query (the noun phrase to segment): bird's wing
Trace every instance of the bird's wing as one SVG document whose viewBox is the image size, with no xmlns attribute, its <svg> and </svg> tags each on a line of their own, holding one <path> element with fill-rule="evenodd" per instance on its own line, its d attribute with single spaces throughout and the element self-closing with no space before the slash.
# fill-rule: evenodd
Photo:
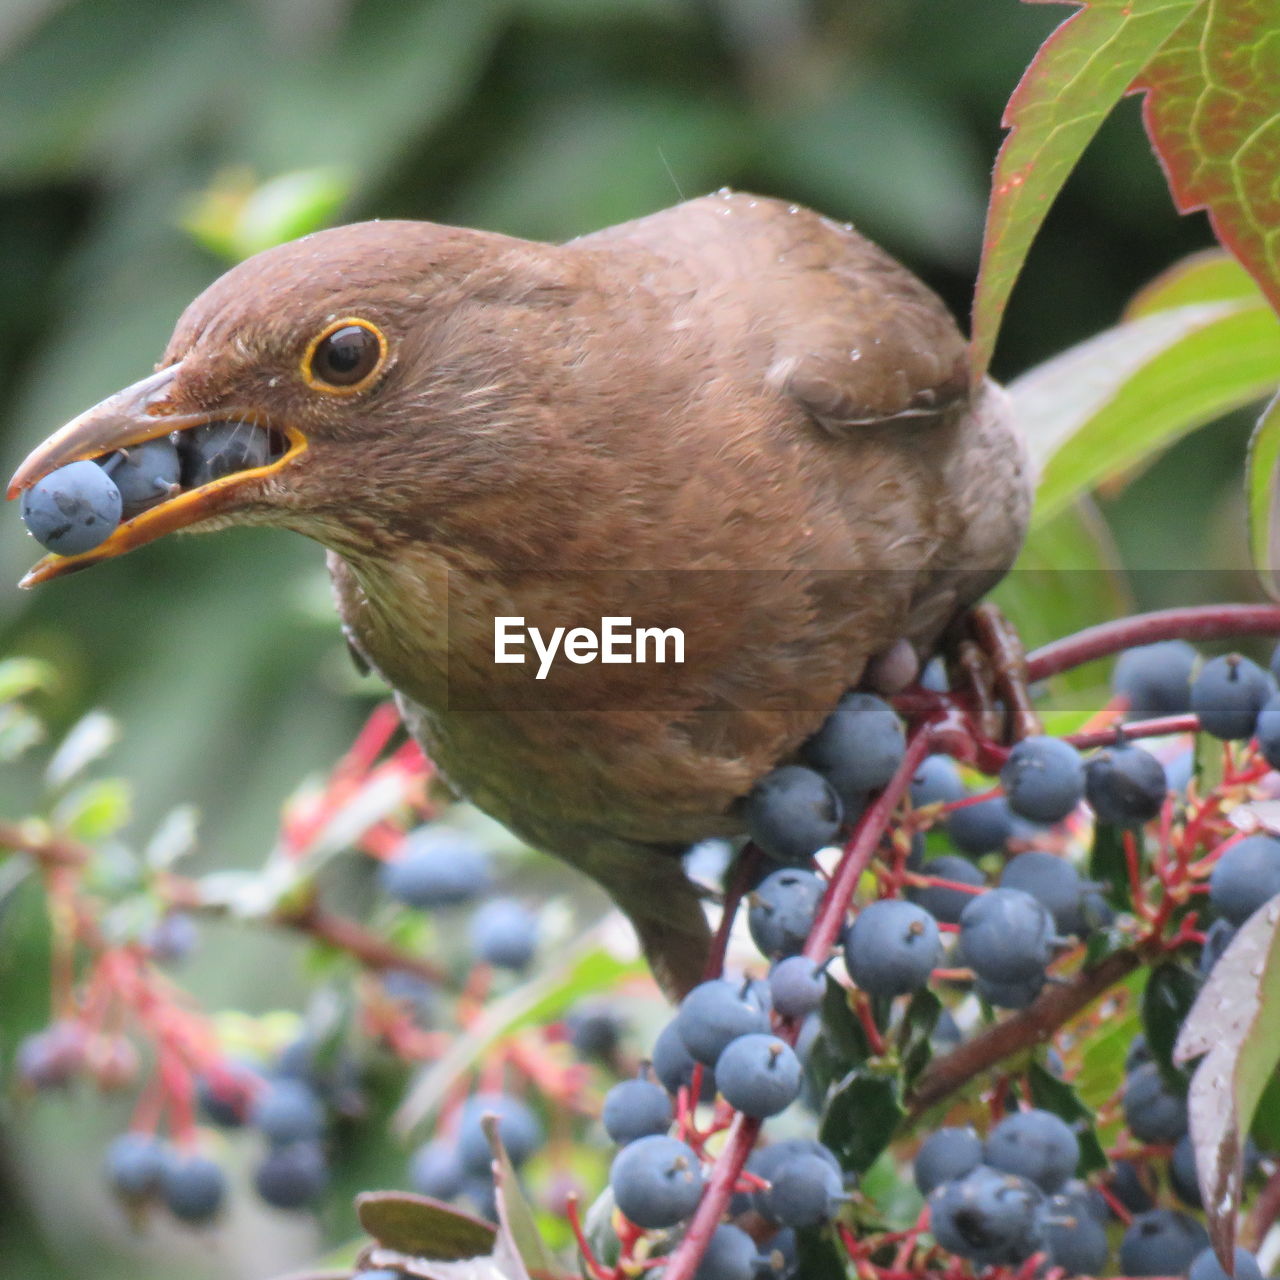
<svg viewBox="0 0 1280 1280">
<path fill-rule="evenodd" d="M 721 347 L 708 357 L 711 368 L 753 366 L 750 372 L 802 407 L 811 418 L 833 434 L 872 424 L 937 417 L 967 402 L 969 375 L 964 338 L 941 300 L 905 268 L 852 228 L 793 204 L 725 190 L 588 236 L 574 243 L 585 248 L 636 247 L 665 259 L 661 274 L 670 300 L 684 289 L 691 318 L 683 319 Z"/>
<path fill-rule="evenodd" d="M 774 233 L 780 244 L 777 271 L 760 278 L 758 305 L 775 317 L 776 353 L 766 375 L 768 383 L 795 400 L 826 430 L 835 433 L 872 424 L 939 417 L 968 401 L 969 374 L 965 343 L 952 317 L 936 295 L 879 248 L 850 228 L 803 210 L 774 217 Z"/>
</svg>

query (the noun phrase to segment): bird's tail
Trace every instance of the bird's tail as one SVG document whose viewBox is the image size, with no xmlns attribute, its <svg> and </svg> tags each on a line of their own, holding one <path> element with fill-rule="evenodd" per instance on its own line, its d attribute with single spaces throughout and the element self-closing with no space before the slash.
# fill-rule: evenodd
<svg viewBox="0 0 1280 1280">
<path fill-rule="evenodd" d="M 673 851 L 617 841 L 592 841 L 587 849 L 575 851 L 572 861 L 596 880 L 625 914 L 635 930 L 644 955 L 662 991 L 675 1003 L 703 978 L 711 944 L 711 936 L 699 892 L 685 874 L 681 862 Z"/>
</svg>

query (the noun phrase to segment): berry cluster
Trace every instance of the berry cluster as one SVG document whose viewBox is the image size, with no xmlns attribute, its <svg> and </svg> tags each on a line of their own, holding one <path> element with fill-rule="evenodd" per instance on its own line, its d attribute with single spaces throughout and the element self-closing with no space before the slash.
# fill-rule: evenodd
<svg viewBox="0 0 1280 1280">
<path fill-rule="evenodd" d="M 104 542 L 120 524 L 163 501 L 237 472 L 260 467 L 283 455 L 286 446 L 282 436 L 243 420 L 212 423 L 160 437 L 94 459 L 70 463 L 44 476 L 22 494 L 21 515 L 30 533 L 46 549 L 65 556 L 88 551 Z"/>
<path fill-rule="evenodd" d="M 352 1013 L 328 1039 L 226 1046 L 155 969 L 192 951 L 200 886 L 167 871 L 147 887 L 158 907 L 130 938 L 106 940 L 92 927 L 76 849 L 49 842 L 50 894 L 82 960 L 56 996 L 61 1018 L 20 1046 L 16 1067 L 29 1088 L 50 1089 L 86 1074 L 105 1088 L 131 1083 L 154 1057 L 132 1127 L 109 1148 L 107 1178 L 132 1209 L 161 1204 L 182 1222 L 208 1222 L 231 1192 L 203 1126 L 246 1130 L 258 1196 L 281 1209 L 320 1203 L 349 1117 L 362 1113 L 396 1061 L 433 1075 L 432 1133 L 409 1157 L 408 1185 L 496 1221 L 500 1196 L 534 1193 L 539 1208 L 567 1215 L 591 1280 L 620 1280 L 662 1263 L 671 1280 L 753 1280 L 800 1275 L 817 1241 L 868 1280 L 992 1269 L 1004 1276 L 1125 1273 L 1219 1279 L 1202 1222 L 1196 1152 L 1187 1131 L 1186 1077 L 1169 1062 L 1173 1029 L 1241 925 L 1280 889 L 1280 837 L 1243 824 L 1239 805 L 1275 793 L 1280 711 L 1274 675 L 1238 655 L 1205 660 L 1177 641 L 1127 652 L 1115 668 L 1113 701 L 1069 738 L 1032 735 L 1008 750 L 957 727 L 950 695 L 914 691 L 902 710 L 870 694 L 849 694 L 796 758 L 761 781 L 743 803 L 754 842 L 729 870 L 718 973 L 690 991 L 638 1063 L 607 988 L 548 1026 L 518 1015 L 498 1034 L 483 1023 L 490 992 L 518 995 L 539 949 L 549 950 L 556 921 L 499 892 L 495 857 L 458 814 L 440 815 L 424 794 L 422 761 L 409 746 L 388 753 L 395 717 L 381 711 L 322 791 L 304 796 L 287 812 L 280 849 L 300 864 L 345 812 L 370 814 L 354 838 L 373 897 L 369 925 L 328 914 L 316 896 L 292 891 L 274 919 L 342 950 L 362 965 Z M 574 1140 L 597 1134 L 595 1115 L 615 1150 L 605 1196 L 583 1223 L 574 1196 L 591 1179 L 564 1159 Z M 1114 1026 L 1149 1032 L 1134 1043 L 1110 1097 L 1084 1076 L 1091 1045 Z M 911 1150 L 921 1212 L 882 1199 L 883 1173 Z M 485 1117 L 490 1115 L 522 1185 L 495 1185 Z M 485 1048 L 446 1081 L 435 1067 L 477 1028 Z M 378 808 L 363 798 L 390 778 L 398 806 Z M 1277 1177 L 1275 1160 L 1250 1148 L 1245 1168 Z M 1240 1253 L 1241 1274 L 1256 1275 L 1253 1255 Z M 743 937 L 733 927 L 738 901 L 745 900 Z M 929 696 L 948 710 L 931 720 Z"/>
</svg>

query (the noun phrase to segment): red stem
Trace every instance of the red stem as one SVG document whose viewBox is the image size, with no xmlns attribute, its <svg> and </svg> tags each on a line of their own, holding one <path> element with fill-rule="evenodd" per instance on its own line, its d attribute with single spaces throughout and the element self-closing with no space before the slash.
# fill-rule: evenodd
<svg viewBox="0 0 1280 1280">
<path fill-rule="evenodd" d="M 699 1265 L 711 1237 L 720 1223 L 734 1190 L 738 1175 L 755 1144 L 762 1124 L 760 1120 L 738 1114 L 713 1168 L 702 1198 L 685 1234 L 663 1270 L 663 1280 L 691 1280 Z"/>
<path fill-rule="evenodd" d="M 908 742 L 904 756 L 892 778 L 876 800 L 866 809 L 857 824 L 824 896 L 816 923 L 807 940 L 803 953 L 817 964 L 825 962 L 842 928 L 849 903 L 891 817 L 923 758 L 929 753 L 930 732 L 924 725 L 914 731 Z"/>
<path fill-rule="evenodd" d="M 1130 740 L 1138 738 L 1197 732 L 1199 727 L 1198 717 L 1192 713 L 1132 722 L 1094 731 L 1084 731 L 1064 736 L 1064 740 L 1081 749 L 1088 749 L 1113 745 L 1119 740 Z"/>
<path fill-rule="evenodd" d="M 1167 639 L 1212 640 L 1251 634 L 1280 635 L 1280 607 L 1269 605 L 1216 604 L 1155 611 L 1107 622 L 1050 643 L 1028 655 L 1026 666 L 1026 680 L 1031 683 L 1129 648 Z"/>
<path fill-rule="evenodd" d="M 890 819 L 930 745 L 930 728 L 923 724 L 912 731 L 903 757 L 892 779 L 859 819 L 821 904 L 818 917 L 805 945 L 804 954 L 818 964 L 824 963 L 844 923 L 848 905 Z M 663 1269 L 663 1280 L 692 1280 L 712 1235 L 721 1221 L 743 1167 L 759 1135 L 761 1121 L 738 1114 L 715 1163 L 697 1209 L 681 1241 Z M 781 1028 L 778 1034 L 793 1044 L 799 1030 L 798 1025 Z"/>
</svg>

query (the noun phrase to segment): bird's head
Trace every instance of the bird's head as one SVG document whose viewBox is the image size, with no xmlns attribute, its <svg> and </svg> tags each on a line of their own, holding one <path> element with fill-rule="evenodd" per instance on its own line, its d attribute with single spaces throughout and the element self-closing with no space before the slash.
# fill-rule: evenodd
<svg viewBox="0 0 1280 1280">
<path fill-rule="evenodd" d="M 184 478 L 162 499 L 123 522 L 100 546 L 79 555 L 45 557 L 23 580 L 28 586 L 121 554 L 175 530 L 234 522 L 283 525 L 353 555 L 375 550 L 377 540 L 429 536 L 433 517 L 520 481 L 519 457 L 537 436 L 535 370 L 518 356 L 541 326 L 533 313 L 552 305 L 559 286 L 548 251 L 526 242 L 426 223 L 385 221 L 343 226 L 267 251 L 233 268 L 193 301 L 180 320 L 156 371 L 82 413 L 32 451 L 15 473 L 8 494 L 15 496 L 58 467 L 169 436 L 181 447 L 213 424 L 238 424 L 256 439 L 246 466 L 201 483 Z"/>
</svg>

